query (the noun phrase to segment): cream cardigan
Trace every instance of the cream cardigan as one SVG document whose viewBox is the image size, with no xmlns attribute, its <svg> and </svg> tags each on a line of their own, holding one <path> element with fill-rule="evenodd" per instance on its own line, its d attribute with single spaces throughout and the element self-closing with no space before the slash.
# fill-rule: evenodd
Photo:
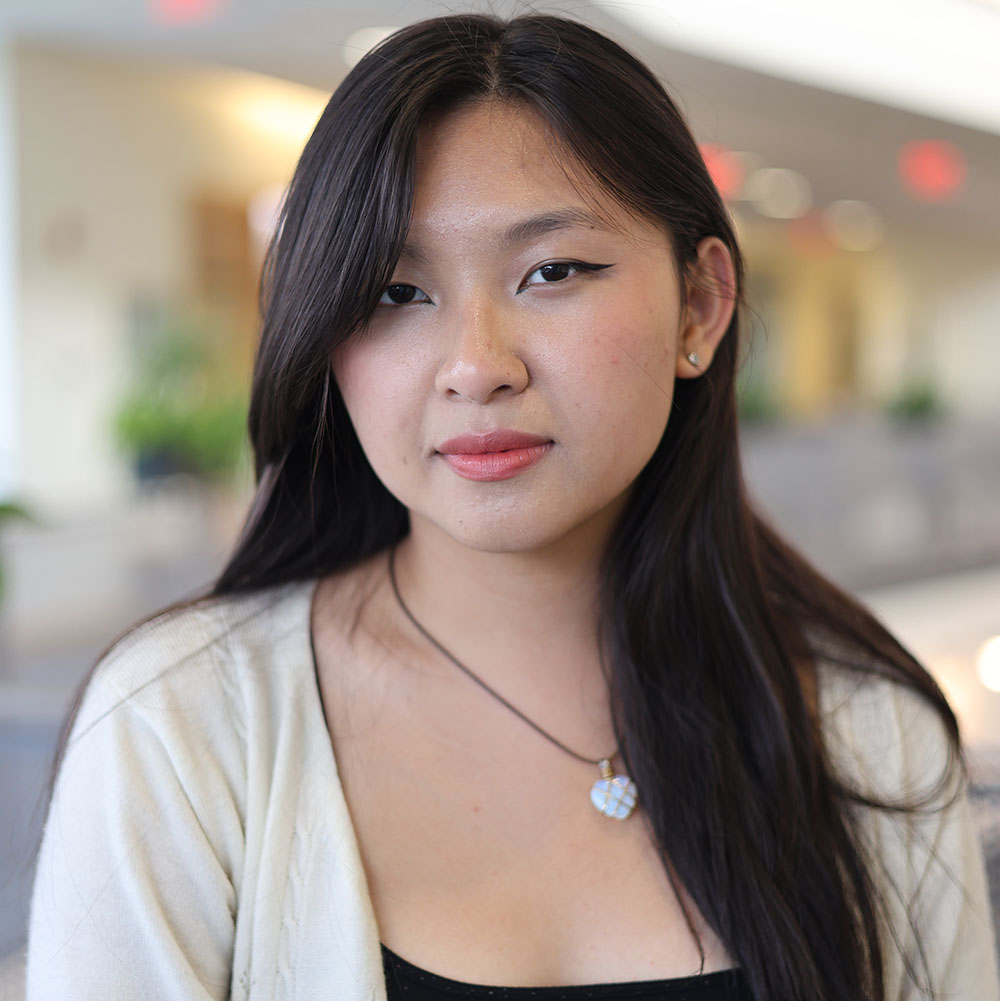
<svg viewBox="0 0 1000 1001">
<path fill-rule="evenodd" d="M 249 597 L 214 601 L 148 622 L 118 644 L 95 673 L 75 725 L 45 827 L 29 925 L 28 1001 L 252 999 L 258 1001 L 385 999 L 378 932 L 354 831 L 341 787 L 315 679 L 309 625 L 312 584 L 297 584 Z M 951 1001 L 995 1001 L 999 994 L 981 854 L 964 796 L 950 809 L 901 824 L 885 814 L 864 814 L 863 831 L 902 891 L 890 918 L 901 946 L 889 953 L 888 982 L 892 1000 L 919 996 L 904 984 L 904 956 L 914 956 L 905 910 L 908 905 L 923 930 L 935 984 Z M 831 750 L 852 776 L 883 791 L 910 791 L 942 762 L 944 740 L 934 717 L 915 697 L 883 681 L 861 680 L 831 669 L 824 672 L 820 694 Z M 942 864 L 928 864 L 929 850 L 936 850 Z"/>
</svg>

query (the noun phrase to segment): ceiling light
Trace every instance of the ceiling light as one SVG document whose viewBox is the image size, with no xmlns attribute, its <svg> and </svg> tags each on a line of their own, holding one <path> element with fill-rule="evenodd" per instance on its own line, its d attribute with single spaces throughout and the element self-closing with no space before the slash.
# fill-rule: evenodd
<svg viewBox="0 0 1000 1001">
<path fill-rule="evenodd" d="M 738 155 L 719 145 L 712 143 L 707 143 L 700 146 L 701 154 L 713 182 L 724 200 L 730 201 L 738 198 L 743 184 L 745 173 L 743 165 Z"/>
<path fill-rule="evenodd" d="M 883 240 L 885 228 L 883 218 L 875 207 L 864 201 L 849 199 L 832 202 L 821 214 L 823 230 L 834 245 L 843 250 L 855 252 L 873 251 Z"/>
<path fill-rule="evenodd" d="M 904 184 L 911 194 L 919 200 L 930 202 L 939 202 L 948 199 L 961 187 L 966 175 L 966 166 L 964 157 L 958 148 L 944 141 L 928 140 L 907 143 L 901 150 L 899 156 L 899 173 Z"/>
<path fill-rule="evenodd" d="M 777 219 L 794 219 L 805 215 L 812 203 L 812 190 L 807 180 L 801 173 L 787 168 L 765 167 L 754 171 L 746 180 L 743 193 L 761 215 Z"/>
<path fill-rule="evenodd" d="M 979 649 L 976 656 L 976 668 L 978 677 L 984 687 L 991 691 L 1000 693 L 1000 635 L 989 638 Z"/>
<path fill-rule="evenodd" d="M 249 88 L 231 103 L 232 112 L 249 128 L 285 143 L 292 149 L 300 150 L 314 128 L 325 104 L 327 95 L 308 91 L 303 87 L 299 93 L 287 88 Z"/>
<path fill-rule="evenodd" d="M 160 24 L 169 25 L 195 24 L 207 21 L 216 16 L 225 4 L 225 0 L 148 0 L 147 7 L 151 18 Z"/>
</svg>

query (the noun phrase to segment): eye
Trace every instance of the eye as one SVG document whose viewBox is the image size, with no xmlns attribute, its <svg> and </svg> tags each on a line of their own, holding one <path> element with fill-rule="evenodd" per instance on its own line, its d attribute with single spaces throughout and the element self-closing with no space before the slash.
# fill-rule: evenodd
<svg viewBox="0 0 1000 1001">
<path fill-rule="evenodd" d="M 596 272 L 612 266 L 610 265 L 589 263 L 578 261 L 556 261 L 541 265 L 526 276 L 519 291 L 534 285 L 558 283 L 576 274 L 583 272 Z"/>
<path fill-rule="evenodd" d="M 383 306 L 429 303 L 430 299 L 422 290 L 415 286 L 402 283 L 394 283 L 387 286 L 380 299 L 378 305 Z"/>
<path fill-rule="evenodd" d="M 549 283 L 562 281 L 577 270 L 572 262 L 553 262 L 540 267 L 527 276 L 524 284 Z"/>
</svg>

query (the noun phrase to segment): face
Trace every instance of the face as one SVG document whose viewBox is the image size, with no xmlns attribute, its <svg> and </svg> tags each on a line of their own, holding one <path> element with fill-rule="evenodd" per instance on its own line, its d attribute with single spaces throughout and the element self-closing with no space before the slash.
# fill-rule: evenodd
<svg viewBox="0 0 1000 1001">
<path fill-rule="evenodd" d="M 406 246 L 369 327 L 334 352 L 333 370 L 364 451 L 383 484 L 411 511 L 411 530 L 480 550 L 503 552 L 537 550 L 577 538 L 602 542 L 664 431 L 670 411 L 684 311 L 678 275 L 667 234 L 650 222 L 630 215 L 555 151 L 542 123 L 532 112 L 504 104 L 477 104 L 455 111 L 425 127 L 417 149 L 415 198 Z"/>
</svg>

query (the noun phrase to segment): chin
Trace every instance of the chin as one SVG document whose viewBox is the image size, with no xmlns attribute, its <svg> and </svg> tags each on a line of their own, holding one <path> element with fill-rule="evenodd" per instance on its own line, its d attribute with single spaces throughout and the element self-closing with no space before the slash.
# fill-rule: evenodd
<svg viewBox="0 0 1000 1001">
<path fill-rule="evenodd" d="M 474 526 L 466 524 L 448 527 L 441 526 L 454 541 L 470 549 L 486 553 L 505 554 L 524 553 L 544 549 L 558 540 L 562 533 L 545 532 L 537 525 L 526 525 L 513 523 L 495 524 Z"/>
<path fill-rule="evenodd" d="M 566 517 L 573 512 L 562 510 L 554 517 L 542 517 L 536 508 L 527 503 L 515 512 L 478 512 L 473 516 L 464 513 L 447 520 L 435 521 L 437 529 L 444 532 L 456 543 L 479 552 L 501 554 L 536 553 L 568 546 L 577 546 L 584 549 L 601 544 L 600 540 L 610 528 L 608 516 L 613 514 L 607 509 L 584 513 L 578 518 Z"/>
<path fill-rule="evenodd" d="M 429 504 L 405 505 L 411 510 L 411 531 L 445 540 L 478 552 L 501 554 L 524 554 L 575 548 L 581 551 L 602 549 L 619 516 L 628 491 L 607 491 L 589 495 L 585 500 L 571 490 L 532 495 L 526 491 L 511 492 L 505 496 L 499 491 L 490 499 L 476 498 L 470 503 L 468 498 L 453 498 L 434 509 Z"/>
</svg>

